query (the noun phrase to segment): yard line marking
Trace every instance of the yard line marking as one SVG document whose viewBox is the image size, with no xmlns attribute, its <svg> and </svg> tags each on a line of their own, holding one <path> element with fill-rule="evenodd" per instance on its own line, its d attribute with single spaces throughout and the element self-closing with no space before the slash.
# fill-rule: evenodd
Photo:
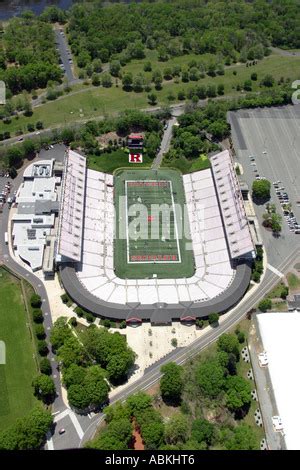
<svg viewBox="0 0 300 470">
<path fill-rule="evenodd" d="M 82 439 L 84 435 L 84 433 L 78 420 L 74 412 L 70 410 L 69 411 L 69 415 L 72 422 L 80 439 Z"/>
<path fill-rule="evenodd" d="M 267 268 L 279 277 L 281 278 L 284 277 L 284 274 L 279 271 L 279 270 L 272 266 L 273 265 L 268 264 L 267 267 Z"/>
</svg>

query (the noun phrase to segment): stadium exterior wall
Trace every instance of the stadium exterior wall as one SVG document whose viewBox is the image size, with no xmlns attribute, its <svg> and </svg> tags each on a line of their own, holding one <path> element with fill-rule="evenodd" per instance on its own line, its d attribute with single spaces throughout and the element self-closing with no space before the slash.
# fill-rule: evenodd
<svg viewBox="0 0 300 470">
<path fill-rule="evenodd" d="M 242 299 L 248 288 L 251 278 L 251 261 L 241 260 L 235 265 L 236 273 L 234 279 L 228 289 L 218 296 L 211 300 L 199 303 L 193 302 L 183 302 L 179 304 L 168 304 L 164 303 L 150 304 L 120 304 L 105 302 L 95 296 L 85 289 L 78 279 L 76 273 L 74 263 L 60 265 L 60 271 L 61 279 L 65 289 L 68 294 L 77 305 L 86 310 L 91 312 L 97 316 L 114 320 L 127 320 L 131 318 L 136 318 L 142 320 L 149 320 L 153 323 L 169 323 L 173 320 L 180 320 L 182 317 L 191 316 L 198 318 L 203 318 L 207 317 L 212 313 L 216 313 L 221 314 L 226 312 L 236 305 Z"/>
</svg>

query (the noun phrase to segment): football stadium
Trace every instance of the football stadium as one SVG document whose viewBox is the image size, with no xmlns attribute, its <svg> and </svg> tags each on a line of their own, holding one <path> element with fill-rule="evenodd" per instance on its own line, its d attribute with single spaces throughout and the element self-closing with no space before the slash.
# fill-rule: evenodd
<svg viewBox="0 0 300 470">
<path fill-rule="evenodd" d="M 157 324 L 169 323 L 173 320 L 190 320 L 227 311 L 239 302 L 247 290 L 250 282 L 254 248 L 241 192 L 230 154 L 227 150 L 210 157 L 211 168 L 185 175 L 173 169 L 145 170 L 136 168 L 116 171 L 114 175 L 87 169 L 85 157 L 69 149 L 66 155 L 62 181 L 56 261 L 59 266 L 61 280 L 67 292 L 77 305 L 102 317 L 130 322 L 150 321 Z"/>
</svg>

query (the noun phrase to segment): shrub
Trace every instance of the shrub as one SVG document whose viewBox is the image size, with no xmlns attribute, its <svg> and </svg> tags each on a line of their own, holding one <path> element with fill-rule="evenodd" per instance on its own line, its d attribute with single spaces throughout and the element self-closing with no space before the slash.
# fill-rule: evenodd
<svg viewBox="0 0 300 470">
<path fill-rule="evenodd" d="M 107 328 L 110 328 L 111 327 L 111 323 L 109 319 L 104 319 L 103 322 L 103 326 Z"/>
<path fill-rule="evenodd" d="M 61 299 L 64 304 L 66 304 L 69 300 L 69 296 L 65 293 L 61 295 Z"/>
<path fill-rule="evenodd" d="M 245 339 L 245 334 L 242 332 L 238 332 L 237 337 L 240 344 L 244 343 Z"/>
<path fill-rule="evenodd" d="M 210 325 L 218 325 L 219 318 L 219 314 L 215 313 L 213 313 L 209 315 L 208 320 Z"/>
<path fill-rule="evenodd" d="M 93 323 L 95 319 L 94 315 L 92 313 L 88 312 L 86 312 L 85 315 L 86 320 L 90 323 Z"/>
<path fill-rule="evenodd" d="M 41 302 L 41 297 L 37 294 L 33 294 L 30 299 L 31 306 L 34 308 L 38 308 L 41 307 L 42 301 Z"/>
<path fill-rule="evenodd" d="M 45 336 L 45 331 L 44 326 L 40 323 L 39 323 L 35 325 L 35 333 L 38 339 L 44 339 L 46 335 Z"/>
<path fill-rule="evenodd" d="M 70 320 L 70 324 L 74 327 L 78 326 L 77 325 L 77 321 L 76 317 L 72 317 Z"/>
<path fill-rule="evenodd" d="M 47 375 L 51 375 L 52 371 L 51 364 L 49 359 L 45 357 L 43 357 L 40 362 L 40 369 L 41 373 Z"/>
<path fill-rule="evenodd" d="M 120 321 L 119 328 L 122 329 L 126 328 L 126 321 L 125 320 L 121 322 Z"/>
<path fill-rule="evenodd" d="M 265 312 L 270 309 L 272 308 L 272 303 L 271 299 L 267 298 L 265 298 L 258 304 L 258 308 L 261 312 Z"/>
<path fill-rule="evenodd" d="M 41 309 L 36 309 L 35 310 L 34 309 L 32 313 L 33 321 L 36 323 L 42 323 L 43 321 L 43 314 Z"/>
<path fill-rule="evenodd" d="M 173 347 L 177 347 L 178 343 L 177 339 L 176 338 L 172 338 L 171 343 L 171 344 Z"/>
<path fill-rule="evenodd" d="M 38 351 L 41 356 L 47 356 L 48 352 L 48 348 L 47 344 L 45 340 L 39 340 L 38 343 Z"/>
</svg>

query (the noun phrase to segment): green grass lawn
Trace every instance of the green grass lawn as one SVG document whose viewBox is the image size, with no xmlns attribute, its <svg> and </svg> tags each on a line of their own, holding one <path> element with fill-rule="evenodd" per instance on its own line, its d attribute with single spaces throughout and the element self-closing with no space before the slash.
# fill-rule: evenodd
<svg viewBox="0 0 300 470">
<path fill-rule="evenodd" d="M 99 156 L 92 156 L 88 157 L 88 168 L 93 170 L 100 171 L 107 173 L 113 173 L 116 169 L 121 168 L 132 168 L 133 164 L 129 162 L 128 157 L 128 153 L 121 149 L 119 149 L 108 153 L 104 153 Z M 153 160 L 146 155 L 143 155 L 143 163 L 138 164 L 139 167 L 149 168 L 152 164 Z"/>
<path fill-rule="evenodd" d="M 300 278 L 296 275 L 293 273 L 288 273 L 286 277 L 289 285 L 290 289 L 295 290 L 300 289 Z"/>
<path fill-rule="evenodd" d="M 45 128 L 69 124 L 76 121 L 84 121 L 106 115 L 114 114 L 126 109 L 145 108 L 149 106 L 146 92 L 137 93 L 124 91 L 119 80 L 119 86 L 114 85 L 110 88 L 97 87 L 91 88 L 84 85 L 78 85 L 80 92 L 67 95 L 55 101 L 48 102 L 34 109 L 33 115 L 29 117 L 21 116 L 17 119 L 13 118 L 11 124 L 0 124 L 0 132 L 10 131 L 12 135 L 19 130 L 27 133 L 27 124 L 42 121 Z M 257 72 L 258 80 L 253 82 L 253 92 L 260 90 L 259 81 L 267 74 L 272 74 L 275 79 L 286 78 L 293 80 L 300 78 L 300 57 L 295 56 L 289 57 L 282 57 L 276 53 L 264 59 L 254 66 L 248 67 L 244 64 L 238 64 L 225 68 L 225 76 L 206 77 L 195 82 L 181 83 L 175 83 L 174 80 L 164 82 L 162 90 L 154 90 L 158 100 L 158 105 L 169 105 L 168 95 L 172 92 L 175 98 L 173 102 L 178 102 L 177 95 L 178 91 L 182 90 L 186 91 L 196 85 L 225 84 L 225 95 L 234 96 L 238 94 L 235 87 L 239 84 L 243 85 L 244 81 L 250 78 L 252 72 Z M 190 55 L 174 58 L 166 62 L 158 62 L 153 55 L 154 51 L 150 51 L 147 58 L 140 61 L 134 61 L 127 65 L 123 70 L 131 70 L 135 74 L 143 71 L 144 62 L 150 58 L 153 64 L 153 68 L 163 68 L 176 63 L 187 63 L 194 59 L 198 61 L 208 61 L 208 56 L 198 56 Z"/>
<path fill-rule="evenodd" d="M 201 155 L 199 158 L 191 160 L 186 159 L 184 156 L 179 156 L 176 158 L 172 157 L 169 161 L 166 156 L 163 159 L 161 167 L 175 168 L 179 170 L 184 174 L 202 170 L 210 168 L 210 162 L 207 156 Z"/>
<path fill-rule="evenodd" d="M 24 304 L 20 282 L 13 276 L 0 267 L 0 339 L 5 342 L 6 348 L 6 365 L 0 365 L 0 431 L 5 429 L 14 423 L 16 419 L 23 416 L 32 408 L 36 401 L 33 394 L 33 390 L 31 385 L 33 377 L 37 374 L 37 370 L 34 355 L 35 350 L 27 324 L 28 320 Z"/>
<path fill-rule="evenodd" d="M 122 278 L 152 278 L 154 273 L 159 278 L 190 277 L 195 273 L 193 251 L 187 248 L 189 241 L 182 225 L 180 216 L 184 220 L 183 213 L 173 212 L 173 202 L 183 209 L 185 200 L 182 180 L 178 171 L 165 169 L 163 170 L 126 170 L 118 172 L 115 177 L 115 205 L 119 222 L 118 235 L 115 239 L 114 254 L 116 275 Z M 152 180 L 156 182 L 168 182 L 167 188 L 160 189 L 156 187 L 140 188 L 144 191 L 139 191 L 134 195 L 134 188 L 126 189 L 126 182 L 131 181 L 137 182 L 142 180 Z M 131 203 L 140 204 L 146 209 L 145 215 L 138 206 L 134 216 L 135 221 L 139 220 L 141 222 L 135 223 L 138 237 L 135 241 L 132 227 L 133 223 L 130 216 Z M 170 208 L 170 217 L 165 218 L 160 214 L 155 213 L 150 205 L 155 204 L 159 206 L 165 202 Z M 170 236 L 163 233 L 162 227 L 166 228 L 168 223 L 170 227 Z M 147 234 L 147 238 L 143 240 L 144 226 Z M 132 258 L 132 256 L 141 256 L 144 258 Z M 154 218 L 149 221 L 149 216 Z M 176 261 L 172 258 L 176 255 Z M 158 231 L 154 228 L 158 226 Z M 139 201 L 140 194 L 142 199 Z"/>
</svg>

